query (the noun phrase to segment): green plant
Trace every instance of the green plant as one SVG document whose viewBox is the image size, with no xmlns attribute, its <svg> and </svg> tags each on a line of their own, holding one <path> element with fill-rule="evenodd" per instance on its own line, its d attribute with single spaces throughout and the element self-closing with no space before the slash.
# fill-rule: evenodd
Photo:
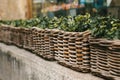
<svg viewBox="0 0 120 80">
<path fill-rule="evenodd" d="M 91 32 L 91 35 L 96 38 L 100 38 L 115 39 L 120 39 L 120 20 L 118 19 L 113 18 L 109 16 L 105 17 L 98 16 L 94 17 L 91 17 L 90 14 L 87 13 L 86 15 L 80 15 L 73 17 L 69 16 L 57 18 L 57 17 L 52 18 L 44 17 L 33 18 L 28 20 L 9 20 L 3 21 L 5 20 L 0 20 L 0 25 L 2 24 L 11 25 L 17 27 L 26 27 L 24 28 L 38 27 L 44 29 L 58 29 L 71 32 L 82 32 L 88 30 L 92 31 Z"/>
</svg>

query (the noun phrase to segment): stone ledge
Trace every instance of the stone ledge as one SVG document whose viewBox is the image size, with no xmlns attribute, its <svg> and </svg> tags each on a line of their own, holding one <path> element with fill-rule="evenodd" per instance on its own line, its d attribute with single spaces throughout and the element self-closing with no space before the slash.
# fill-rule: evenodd
<svg viewBox="0 0 120 80">
<path fill-rule="evenodd" d="M 18 48 L 14 46 L 6 45 L 2 43 L 0 43 L 0 50 L 1 48 L 0 57 L 0 78 L 3 80 L 103 80 L 103 79 L 96 77 L 88 73 L 83 73 L 77 72 L 62 66 L 58 64 L 54 60 L 54 62 L 43 60 L 43 59 L 39 57 L 34 54 L 23 49 Z"/>
</svg>

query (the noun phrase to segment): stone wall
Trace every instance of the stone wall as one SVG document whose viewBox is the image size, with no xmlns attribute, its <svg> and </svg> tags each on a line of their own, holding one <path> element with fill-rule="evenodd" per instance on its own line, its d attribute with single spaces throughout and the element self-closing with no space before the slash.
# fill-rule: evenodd
<svg viewBox="0 0 120 80">
<path fill-rule="evenodd" d="M 0 80 L 104 80 L 87 73 L 86 74 L 84 73 L 76 72 L 67 68 L 64 67 L 58 64 L 57 63 L 56 61 L 52 62 L 51 61 L 47 61 L 39 57 L 34 54 L 32 54 L 32 53 L 22 49 L 18 48 L 14 46 L 9 46 L 2 43 L 0 43 Z"/>
</svg>

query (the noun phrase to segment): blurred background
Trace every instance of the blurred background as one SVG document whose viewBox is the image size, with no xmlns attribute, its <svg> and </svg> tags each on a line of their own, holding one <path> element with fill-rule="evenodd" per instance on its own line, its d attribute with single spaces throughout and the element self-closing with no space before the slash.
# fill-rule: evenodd
<svg viewBox="0 0 120 80">
<path fill-rule="evenodd" d="M 47 16 L 51 18 L 55 16 L 58 17 L 62 16 L 66 16 L 70 15 L 71 16 L 75 16 L 81 14 L 81 15 L 86 13 L 90 13 L 93 16 L 99 15 L 101 16 L 105 16 L 110 15 L 116 18 L 120 18 L 120 0 L 0 0 L 0 19 L 28 19 L 34 17 L 40 17 Z"/>
</svg>

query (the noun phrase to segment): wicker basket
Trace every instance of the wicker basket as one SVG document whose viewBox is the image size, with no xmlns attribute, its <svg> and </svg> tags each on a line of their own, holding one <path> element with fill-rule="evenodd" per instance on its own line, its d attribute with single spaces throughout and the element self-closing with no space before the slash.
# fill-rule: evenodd
<svg viewBox="0 0 120 80">
<path fill-rule="evenodd" d="M 89 40 L 90 32 L 89 31 L 85 31 L 83 34 L 83 38 L 82 43 L 83 41 L 82 46 L 82 52 L 83 58 L 82 56 L 83 60 L 83 63 L 82 66 L 83 64 L 82 68 L 83 72 L 89 72 L 90 70 L 90 53 Z"/>
<path fill-rule="evenodd" d="M 49 29 L 45 29 L 44 39 L 45 43 L 44 48 L 46 49 L 44 50 L 45 52 L 43 55 L 43 57 L 50 60 L 54 59 L 55 55 L 52 51 L 54 47 L 53 44 L 52 31 Z"/>
<path fill-rule="evenodd" d="M 0 26 L 0 42 L 2 42 L 2 26 Z"/>
<path fill-rule="evenodd" d="M 90 70 L 90 56 L 89 41 L 88 43 L 89 39 L 88 40 L 90 33 L 87 32 L 89 31 L 84 31 L 86 32 L 60 32 L 59 36 L 58 37 L 58 50 L 59 54 L 58 52 L 59 59 L 58 57 L 58 62 L 64 66 L 69 67 L 72 69 L 83 72 L 89 72 Z"/>
<path fill-rule="evenodd" d="M 44 37 L 45 31 L 43 30 L 41 30 L 41 54 L 42 56 L 45 52 L 45 44 Z"/>
<path fill-rule="evenodd" d="M 52 29 L 53 44 L 54 48 L 53 52 L 55 55 L 55 59 L 58 60 L 59 60 L 58 57 L 58 42 L 59 30 L 55 29 Z"/>
<path fill-rule="evenodd" d="M 91 55 L 90 53 L 91 61 L 90 60 L 91 68 L 92 73 L 93 72 L 97 72 L 98 67 L 97 66 L 98 54 L 98 50 L 96 50 L 101 48 L 99 45 L 99 43 L 100 39 L 96 39 L 90 38 L 89 43 L 90 41 L 90 51 Z"/>
<path fill-rule="evenodd" d="M 3 42 L 4 36 L 3 38 L 5 31 L 4 33 L 3 26 L 1 24 L 0 29 L 0 42 Z"/>
<path fill-rule="evenodd" d="M 82 50 L 83 38 L 83 34 L 84 33 L 80 32 L 76 34 L 76 38 L 77 36 L 75 44 L 76 50 L 76 63 L 79 68 L 81 68 L 83 63 L 83 57 Z"/>
<path fill-rule="evenodd" d="M 0 35 L 1 39 L 0 40 L 5 43 L 8 44 L 10 44 L 11 34 L 10 36 L 11 31 L 10 30 L 10 26 L 4 25 L 2 25 L 1 28 L 0 32 L 2 33 Z"/>
<path fill-rule="evenodd" d="M 1 24 L 0 29 L 0 40 L 2 43 L 4 39 L 4 35 L 5 33 L 3 29 L 4 28 Z"/>
<path fill-rule="evenodd" d="M 21 38 L 20 37 L 20 30 L 22 30 L 18 27 L 15 27 L 14 29 L 14 33 L 13 33 L 15 36 L 15 45 L 19 46 L 17 47 L 22 47 L 22 45 L 20 43 Z"/>
<path fill-rule="evenodd" d="M 34 27 L 30 30 L 32 30 L 32 36 L 31 34 L 32 38 L 31 43 L 33 52 L 45 59 L 50 60 L 54 60 L 55 55 L 54 54 L 53 50 L 54 50 L 53 38 L 52 34 L 52 30 L 48 29 L 42 29 Z"/>
<path fill-rule="evenodd" d="M 91 56 L 91 71 L 95 73 L 99 73 L 99 75 L 104 76 L 108 78 L 109 77 L 113 78 L 117 78 L 119 80 L 120 78 L 120 77 L 117 76 L 120 76 L 120 67 L 119 69 L 120 65 L 120 55 L 119 57 L 120 53 L 119 55 L 120 51 L 120 42 L 119 40 L 117 41 L 114 40 L 112 41 L 104 39 L 95 39 L 91 38 L 90 40 Z"/>
<path fill-rule="evenodd" d="M 32 33 L 31 38 L 32 36 L 31 45 L 33 46 L 31 46 L 34 53 L 38 54 L 42 56 L 43 52 L 42 53 L 43 49 L 42 46 L 43 42 L 41 42 L 43 38 L 42 37 L 42 31 L 44 30 L 34 27 L 30 30 L 32 30 Z"/>
<path fill-rule="evenodd" d="M 91 47 L 91 71 L 99 72 L 100 73 L 104 75 L 107 75 L 109 72 L 108 55 L 109 55 L 108 50 L 108 46 L 110 46 L 110 43 L 103 39 L 95 39 L 97 40 L 92 40 L 90 41 Z"/>
<path fill-rule="evenodd" d="M 23 48 L 28 49 L 26 50 L 31 50 L 31 32 L 30 28 L 24 28 L 23 31 L 23 40 L 24 38 L 23 42 L 24 44 L 23 43 Z"/>
<path fill-rule="evenodd" d="M 77 56 L 76 55 L 76 48 L 75 46 L 76 44 L 75 45 L 76 41 L 77 36 L 76 38 L 76 32 L 71 32 L 69 36 L 68 44 L 69 52 L 70 53 L 69 56 L 70 56 L 69 60 L 69 64 L 71 67 L 75 67 L 77 64 L 76 60 Z"/>
<path fill-rule="evenodd" d="M 23 33 L 24 29 L 25 28 L 20 28 L 19 31 L 19 47 L 22 47 L 23 49 L 24 43 L 24 31 Z"/>
<path fill-rule="evenodd" d="M 64 60 L 65 65 L 69 65 L 70 57 L 69 46 L 69 42 L 70 32 L 64 32 L 63 43 L 63 50 L 64 54 L 63 52 Z"/>
<path fill-rule="evenodd" d="M 64 52 L 63 49 L 64 51 L 63 46 L 63 41 L 64 31 L 59 31 L 59 32 L 57 43 L 58 47 L 58 51 L 57 55 L 58 53 L 57 60 L 62 63 L 63 61 L 64 63 L 64 55 L 63 54 Z"/>
<path fill-rule="evenodd" d="M 110 74 L 113 75 L 111 76 L 117 79 L 120 79 L 120 40 L 114 40 L 112 46 L 108 49 L 110 49 L 109 58 Z"/>
</svg>

